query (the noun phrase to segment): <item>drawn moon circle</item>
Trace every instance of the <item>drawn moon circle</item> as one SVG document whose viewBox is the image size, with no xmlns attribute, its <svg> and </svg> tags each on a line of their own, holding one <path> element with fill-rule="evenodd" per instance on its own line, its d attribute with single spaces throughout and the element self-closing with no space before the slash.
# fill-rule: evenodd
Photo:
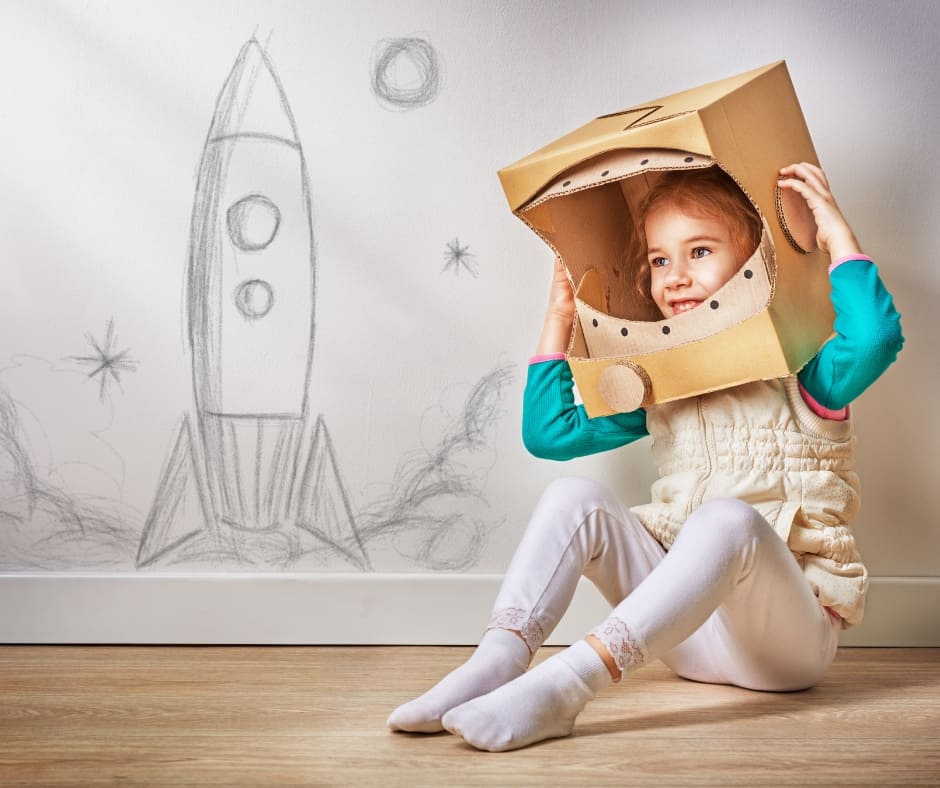
<svg viewBox="0 0 940 788">
<path fill-rule="evenodd" d="M 230 206 L 227 212 L 227 228 L 232 242 L 241 250 L 250 252 L 264 250 L 274 239 L 280 226 L 281 214 L 275 203 L 263 195 L 252 194 L 238 200 Z"/>
<path fill-rule="evenodd" d="M 424 39 L 415 37 L 406 37 L 381 41 L 374 48 L 372 62 L 372 87 L 376 97 L 394 109 L 408 110 L 427 105 L 438 96 L 441 81 L 439 56 L 429 42 Z"/>
<path fill-rule="evenodd" d="M 625 413 L 633 411 L 642 406 L 651 393 L 651 382 L 645 370 L 637 364 L 627 361 L 622 361 L 611 365 L 602 372 L 599 378 L 598 385 L 599 393 L 609 407 L 618 412 Z"/>
<path fill-rule="evenodd" d="M 263 317 L 269 313 L 274 304 L 274 293 L 269 283 L 259 279 L 246 280 L 238 286 L 235 293 L 235 304 L 239 311 L 248 319 L 255 320 Z"/>
</svg>

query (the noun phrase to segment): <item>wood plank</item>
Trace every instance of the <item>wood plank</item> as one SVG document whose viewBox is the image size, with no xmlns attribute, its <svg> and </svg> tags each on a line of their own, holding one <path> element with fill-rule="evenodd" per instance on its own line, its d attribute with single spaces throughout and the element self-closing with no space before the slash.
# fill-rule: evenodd
<svg viewBox="0 0 940 788">
<path fill-rule="evenodd" d="M 657 662 L 602 694 L 579 718 L 574 736 L 506 754 L 479 753 L 451 735 L 392 734 L 383 724 L 391 708 L 422 691 L 471 652 L 461 647 L 258 647 L 0 646 L 0 783 L 4 785 L 382 785 L 704 785 L 939 785 L 940 777 L 940 649 L 842 649 L 822 685 L 807 692 L 772 694 L 682 681 Z"/>
</svg>

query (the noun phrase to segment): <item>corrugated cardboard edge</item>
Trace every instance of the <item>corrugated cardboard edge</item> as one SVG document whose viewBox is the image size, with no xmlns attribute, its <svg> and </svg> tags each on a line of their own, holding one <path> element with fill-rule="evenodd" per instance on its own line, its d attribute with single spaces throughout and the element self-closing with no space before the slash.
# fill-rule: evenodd
<svg viewBox="0 0 940 788">
<path fill-rule="evenodd" d="M 660 129 L 664 123 L 670 123 L 688 118 L 691 124 L 700 126 L 695 110 L 707 105 L 700 102 L 682 111 L 684 97 L 709 91 L 716 93 L 716 98 L 764 74 L 782 66 L 786 69 L 785 61 L 779 60 L 743 73 L 736 74 L 630 107 L 621 111 L 599 116 L 515 162 L 499 170 L 498 175 L 511 210 L 515 212 L 533 198 L 544 184 L 555 178 L 565 170 L 611 148 L 604 137 L 592 143 L 585 143 L 582 139 L 587 128 L 599 120 L 615 118 L 642 110 L 652 109 L 658 102 L 676 104 L 677 110 L 650 123 L 628 124 L 634 129 L 655 125 L 658 129 L 651 133 L 648 140 L 641 134 L 634 134 L 630 147 L 673 148 L 708 155 L 704 135 L 699 145 L 694 142 L 695 136 L 690 129 L 684 129 L 684 134 L 688 136 L 688 145 L 665 145 Z M 577 150 L 577 159 L 569 158 Z"/>
</svg>

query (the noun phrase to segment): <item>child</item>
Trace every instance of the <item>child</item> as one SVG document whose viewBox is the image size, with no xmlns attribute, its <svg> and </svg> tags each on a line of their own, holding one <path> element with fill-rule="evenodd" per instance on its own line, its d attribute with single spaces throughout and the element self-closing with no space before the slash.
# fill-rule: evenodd
<svg viewBox="0 0 940 788">
<path fill-rule="evenodd" d="M 871 259 L 863 255 L 819 168 L 802 162 L 781 169 L 779 187 L 801 194 L 815 216 L 818 246 L 829 255 L 836 334 L 795 377 L 751 383 L 634 412 L 589 420 L 573 398 L 571 374 L 564 357 L 575 313 L 571 285 L 558 262 L 536 357 L 531 361 L 525 394 L 523 435 L 527 448 L 537 456 L 561 460 L 615 448 L 650 434 L 660 477 L 652 488 L 652 503 L 629 510 L 600 484 L 572 477 L 552 483 L 543 495 L 505 575 L 487 630 L 472 657 L 423 695 L 393 711 L 387 724 L 394 730 L 431 732 L 446 729 L 481 749 L 501 752 L 570 733 L 579 712 L 598 691 L 657 657 L 683 678 L 768 691 L 802 690 L 818 682 L 835 655 L 839 630 L 860 620 L 868 578 L 847 525 L 858 509 L 858 483 L 852 464 L 854 440 L 847 406 L 893 362 L 903 343 L 898 315 Z M 643 286 L 666 318 L 696 308 L 739 270 L 759 242 L 760 218 L 732 180 L 715 168 L 665 175 L 646 201 L 641 218 L 649 260 Z M 527 672 L 528 662 L 567 609 L 581 574 L 592 580 L 615 609 L 583 639 Z"/>
</svg>

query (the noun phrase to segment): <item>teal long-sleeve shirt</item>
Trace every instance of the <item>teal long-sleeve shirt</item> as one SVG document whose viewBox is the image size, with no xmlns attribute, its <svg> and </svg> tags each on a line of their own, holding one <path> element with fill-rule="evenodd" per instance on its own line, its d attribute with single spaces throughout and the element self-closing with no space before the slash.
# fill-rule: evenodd
<svg viewBox="0 0 940 788">
<path fill-rule="evenodd" d="M 831 273 L 831 297 L 835 311 L 834 335 L 798 374 L 799 381 L 814 400 L 828 409 L 839 410 L 855 399 L 894 362 L 903 345 L 899 314 L 872 261 L 863 257 L 841 263 Z M 529 368 L 524 397 L 522 434 L 525 446 L 535 456 L 546 459 L 565 460 L 618 448 L 647 435 L 645 410 L 589 419 L 584 408 L 575 403 L 572 374 L 566 361 L 561 359 L 532 363 Z"/>
</svg>

